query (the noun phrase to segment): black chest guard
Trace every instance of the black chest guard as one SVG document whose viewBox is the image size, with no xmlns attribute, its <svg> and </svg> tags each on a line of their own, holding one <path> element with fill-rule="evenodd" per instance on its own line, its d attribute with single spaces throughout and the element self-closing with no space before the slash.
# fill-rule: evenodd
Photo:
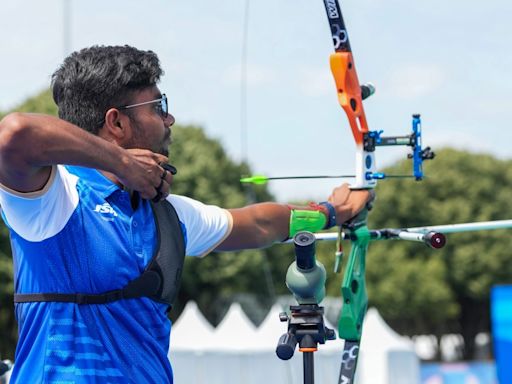
<svg viewBox="0 0 512 384">
<path fill-rule="evenodd" d="M 157 233 L 157 242 L 154 255 L 142 274 L 122 288 L 98 294 L 64 293 L 44 293 L 14 294 L 14 303 L 35 302 L 73 302 L 79 304 L 104 304 L 118 300 L 142 297 L 148 297 L 158 302 L 167 304 L 171 307 L 177 295 L 180 286 L 185 254 L 185 246 L 183 232 L 176 211 L 170 203 L 165 200 L 159 203 L 150 203 L 154 215 Z"/>
</svg>

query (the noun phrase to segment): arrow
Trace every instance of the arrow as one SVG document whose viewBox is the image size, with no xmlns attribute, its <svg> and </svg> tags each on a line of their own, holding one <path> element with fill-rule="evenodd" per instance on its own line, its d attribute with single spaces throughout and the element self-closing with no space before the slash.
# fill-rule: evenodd
<svg viewBox="0 0 512 384">
<path fill-rule="evenodd" d="M 333 178 L 354 178 L 356 175 L 325 175 L 303 176 L 287 176 L 273 177 L 269 177 L 262 175 L 254 175 L 247 177 L 239 179 L 241 183 L 250 183 L 259 185 L 261 184 L 265 184 L 269 181 L 274 180 L 299 179 L 310 179 Z"/>
<path fill-rule="evenodd" d="M 288 176 L 270 177 L 262 175 L 255 175 L 247 177 L 241 178 L 240 181 L 242 183 L 261 185 L 265 184 L 270 181 L 277 180 L 305 179 L 314 179 L 343 178 L 356 178 L 356 175 L 312 175 L 292 176 Z M 391 178 L 416 178 L 412 175 L 389 175 L 384 173 L 378 172 L 372 173 L 368 172 L 366 176 L 367 180 L 371 180 Z"/>
</svg>

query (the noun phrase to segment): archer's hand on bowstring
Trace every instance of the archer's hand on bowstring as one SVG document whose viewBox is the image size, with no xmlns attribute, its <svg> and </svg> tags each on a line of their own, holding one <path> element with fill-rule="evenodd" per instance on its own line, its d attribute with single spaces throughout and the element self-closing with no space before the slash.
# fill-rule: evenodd
<svg viewBox="0 0 512 384">
<path fill-rule="evenodd" d="M 373 190 L 351 190 L 348 184 L 343 184 L 334 189 L 328 199 L 328 201 L 334 208 L 336 212 L 336 221 L 339 226 L 349 221 L 354 217 L 369 204 L 375 197 Z"/>
<path fill-rule="evenodd" d="M 169 193 L 170 185 L 172 184 L 173 176 L 176 172 L 174 168 L 167 163 L 169 159 L 165 156 L 145 149 L 126 149 L 127 156 L 123 160 L 126 165 L 118 176 L 120 180 L 126 188 L 138 192 L 143 199 L 150 199 L 157 202 L 165 199 Z"/>
</svg>

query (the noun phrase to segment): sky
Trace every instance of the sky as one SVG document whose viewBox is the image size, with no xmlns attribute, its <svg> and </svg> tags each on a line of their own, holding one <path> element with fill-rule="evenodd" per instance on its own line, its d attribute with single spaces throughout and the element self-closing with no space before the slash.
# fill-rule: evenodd
<svg viewBox="0 0 512 384">
<path fill-rule="evenodd" d="M 165 74 L 159 88 L 168 95 L 171 110 L 178 124 L 196 124 L 202 126 L 210 137 L 217 138 L 235 161 L 246 159 L 255 173 L 271 176 L 334 174 L 351 173 L 354 168 L 354 142 L 344 113 L 338 104 L 334 83 L 329 67 L 329 57 L 333 49 L 323 2 L 319 0 L 108 0 L 1 0 L 0 11 L 2 36 L 0 40 L 0 110 L 10 109 L 49 85 L 50 76 L 69 52 L 93 45 L 112 45 L 127 44 L 154 51 L 159 55 Z M 377 93 L 364 103 L 370 130 L 383 130 L 386 136 L 409 134 L 413 112 L 422 114 L 423 143 L 437 149 L 447 146 L 492 154 L 505 159 L 511 159 L 512 131 L 508 117 L 512 107 L 512 22 L 512 1 L 442 0 L 416 1 L 404 0 L 341 0 L 341 5 L 361 83 L 373 82 Z M 274 181 L 269 187 L 279 201 L 306 199 L 325 200 L 333 187 L 342 180 Z M 406 148 L 379 148 L 375 159 L 383 167 L 406 156 Z M 69 35 L 64 38 L 64 1 L 69 2 Z M 246 53 L 245 94 L 241 83 L 244 49 Z M 246 25 L 245 13 L 247 1 L 249 11 Z M 244 27 L 248 35 L 244 44 Z"/>
</svg>

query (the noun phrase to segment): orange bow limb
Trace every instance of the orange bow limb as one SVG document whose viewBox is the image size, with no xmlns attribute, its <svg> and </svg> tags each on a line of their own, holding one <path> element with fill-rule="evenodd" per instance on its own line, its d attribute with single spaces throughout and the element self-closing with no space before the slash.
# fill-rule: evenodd
<svg viewBox="0 0 512 384">
<path fill-rule="evenodd" d="M 355 141 L 359 145 L 363 145 L 363 134 L 369 132 L 362 101 L 360 84 L 357 75 L 353 58 L 351 52 L 335 52 L 330 57 L 330 64 L 332 73 L 334 77 L 337 89 L 339 103 L 344 110 L 348 118 Z"/>
</svg>

